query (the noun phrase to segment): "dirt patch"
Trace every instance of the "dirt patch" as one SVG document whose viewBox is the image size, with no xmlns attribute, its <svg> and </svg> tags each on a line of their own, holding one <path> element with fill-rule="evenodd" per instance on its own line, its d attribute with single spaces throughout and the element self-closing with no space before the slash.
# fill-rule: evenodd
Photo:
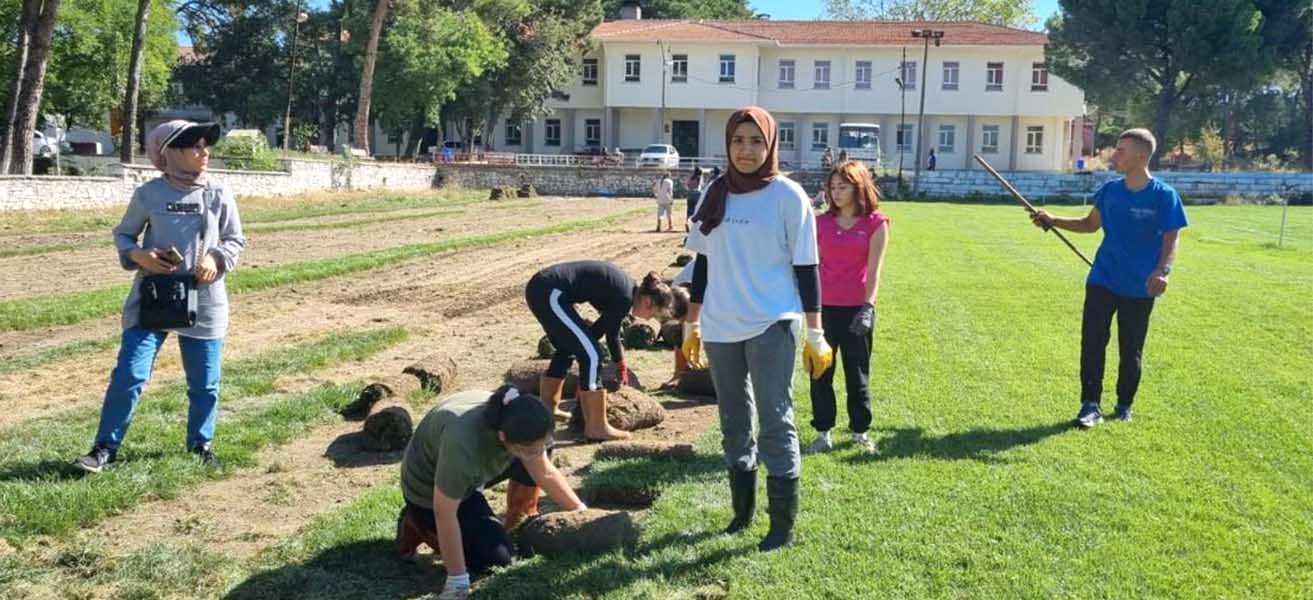
<svg viewBox="0 0 1313 600">
<path fill-rule="evenodd" d="M 638 540 L 638 528 L 628 512 L 589 509 L 583 511 L 550 513 L 529 520 L 516 530 L 519 544 L 529 549 L 534 553 L 550 557 L 569 553 L 598 554 L 621 548 L 631 548 Z"/>
</svg>

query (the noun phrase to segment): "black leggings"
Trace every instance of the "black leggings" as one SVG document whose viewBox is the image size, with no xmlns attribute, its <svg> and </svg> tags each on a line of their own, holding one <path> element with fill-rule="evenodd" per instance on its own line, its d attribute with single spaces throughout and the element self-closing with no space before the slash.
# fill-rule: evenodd
<svg viewBox="0 0 1313 600">
<path fill-rule="evenodd" d="M 539 322 L 556 349 L 545 375 L 555 378 L 565 378 L 572 360 L 578 359 L 581 388 L 588 391 L 601 389 L 599 372 L 600 366 L 600 347 L 589 333 L 589 326 L 578 314 L 571 303 L 562 300 L 562 292 L 535 276 L 526 287 L 526 300 L 532 313 Z"/>
<path fill-rule="evenodd" d="M 825 338 L 842 361 L 846 376 L 847 406 L 850 430 L 854 433 L 865 433 L 869 428 L 872 418 L 869 394 L 869 377 L 873 340 L 873 333 L 858 337 L 849 332 L 849 328 L 860 307 L 832 306 L 822 306 L 822 324 Z M 836 366 L 832 365 L 820 378 L 811 383 L 810 394 L 813 410 L 812 426 L 818 431 L 828 431 L 834 427 L 836 420 L 836 399 L 833 382 Z"/>
<path fill-rule="evenodd" d="M 1100 403 L 1106 360 L 1105 354 L 1110 335 L 1111 323 L 1115 314 L 1118 324 L 1119 352 L 1120 359 L 1117 386 L 1118 404 L 1130 405 L 1133 401 L 1142 375 L 1142 356 L 1154 299 L 1117 295 L 1103 286 L 1089 285 L 1086 289 L 1082 323 L 1080 380 L 1082 403 Z"/>
<path fill-rule="evenodd" d="M 461 534 L 465 560 L 468 572 L 475 575 L 484 573 L 492 568 L 509 565 L 513 556 L 513 544 L 502 523 L 496 516 L 482 493 L 477 490 L 459 504 L 457 518 Z M 409 512 L 416 524 L 427 532 L 437 532 L 436 516 L 433 510 L 407 502 L 402 512 Z"/>
</svg>

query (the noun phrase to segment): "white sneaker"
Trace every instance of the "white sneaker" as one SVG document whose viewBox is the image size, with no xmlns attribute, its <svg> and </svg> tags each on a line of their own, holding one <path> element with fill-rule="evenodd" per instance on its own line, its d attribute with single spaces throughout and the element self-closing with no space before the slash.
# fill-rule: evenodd
<svg viewBox="0 0 1313 600">
<path fill-rule="evenodd" d="M 807 448 L 807 453 L 823 453 L 831 451 L 833 448 L 833 444 L 830 436 L 827 431 L 817 436 L 819 437 Z"/>
<path fill-rule="evenodd" d="M 866 453 L 876 454 L 880 453 L 874 440 L 867 434 L 863 433 L 864 434 L 854 434 L 853 439 L 854 444 L 857 445 L 860 450 Z"/>
</svg>

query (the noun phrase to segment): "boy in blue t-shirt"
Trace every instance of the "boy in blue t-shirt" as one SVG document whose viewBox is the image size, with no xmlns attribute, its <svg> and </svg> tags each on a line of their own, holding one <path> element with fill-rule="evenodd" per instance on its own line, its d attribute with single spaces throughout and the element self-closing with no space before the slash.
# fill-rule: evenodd
<svg viewBox="0 0 1313 600">
<path fill-rule="evenodd" d="M 1132 420 L 1131 406 L 1141 377 L 1142 353 L 1155 297 L 1165 294 L 1176 253 L 1180 230 L 1188 224 L 1179 194 L 1169 185 L 1150 176 L 1147 166 L 1157 144 L 1153 134 L 1145 129 L 1131 129 L 1121 133 L 1110 163 L 1123 177 L 1105 184 L 1096 192 L 1094 207 L 1084 218 L 1055 217 L 1041 210 L 1032 215 L 1033 222 L 1043 229 L 1054 227 L 1080 233 L 1091 233 L 1102 228 L 1104 235 L 1088 277 L 1083 313 L 1081 344 L 1081 408 L 1073 424 L 1087 430 L 1103 421 L 1100 405 L 1106 350 L 1113 316 L 1118 320 L 1120 362 L 1117 385 L 1118 402 L 1113 416 L 1122 421 Z"/>
</svg>

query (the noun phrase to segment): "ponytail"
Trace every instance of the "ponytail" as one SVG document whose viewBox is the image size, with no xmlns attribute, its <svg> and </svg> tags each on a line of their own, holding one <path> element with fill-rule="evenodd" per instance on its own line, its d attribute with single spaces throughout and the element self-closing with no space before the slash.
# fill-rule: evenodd
<svg viewBox="0 0 1313 600">
<path fill-rule="evenodd" d="M 488 427 L 503 433 L 507 442 L 517 444 L 526 444 L 542 440 L 550 434 L 553 426 L 552 417 L 540 399 L 533 394 L 521 394 L 515 386 L 503 385 L 493 392 L 485 404 L 484 421 Z"/>
</svg>

